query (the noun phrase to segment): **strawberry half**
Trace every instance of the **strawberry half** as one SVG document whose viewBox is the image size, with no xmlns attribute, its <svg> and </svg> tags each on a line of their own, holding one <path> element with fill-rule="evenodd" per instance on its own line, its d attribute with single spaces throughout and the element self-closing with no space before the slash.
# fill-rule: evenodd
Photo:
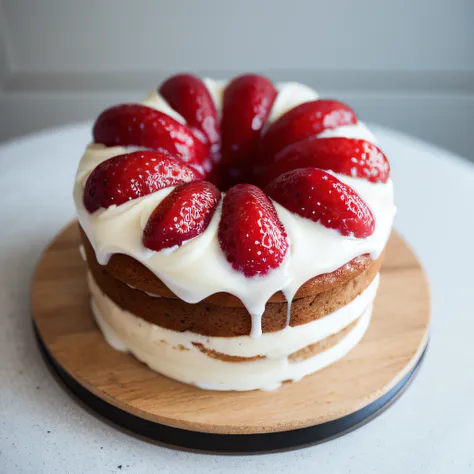
<svg viewBox="0 0 474 474">
<path fill-rule="evenodd" d="M 181 246 L 182 243 L 199 235 L 206 230 L 220 200 L 221 192 L 212 184 L 204 181 L 180 184 L 157 206 L 149 218 L 143 233 L 143 243 L 147 248 L 157 251 L 176 246 Z"/>
<path fill-rule="evenodd" d="M 368 206 L 355 191 L 332 175 L 322 170 L 313 168 L 307 168 L 290 171 L 272 181 L 265 189 L 267 195 L 290 211 L 315 222 L 319 222 L 326 227 L 337 230 L 344 236 L 353 236 L 357 238 L 366 238 L 374 232 L 375 226 L 375 219 Z"/>
<path fill-rule="evenodd" d="M 183 116 L 189 126 L 200 130 L 204 135 L 208 143 L 214 146 L 219 143 L 219 126 L 216 108 L 208 89 L 202 80 L 198 77 L 188 74 L 179 74 L 168 79 L 159 87 L 159 92 L 166 100 L 173 109 Z"/>
<path fill-rule="evenodd" d="M 284 259 L 288 249 L 288 242 L 286 233 L 283 225 L 280 221 L 273 205 L 263 191 L 255 186 L 247 184 L 240 184 L 231 188 L 226 194 L 223 200 L 222 214 L 218 231 L 219 243 L 227 259 L 231 263 L 233 268 L 243 273 L 246 277 L 261 276 L 278 267 Z"/>
<path fill-rule="evenodd" d="M 262 137 L 261 145 L 262 159 L 267 162 L 272 162 L 276 154 L 287 146 L 320 133 L 326 129 L 332 129 L 337 127 L 357 123 L 357 118 L 354 111 L 346 105 L 336 100 L 318 100 L 304 103 L 290 110 L 282 116 L 269 127 Z"/>
<path fill-rule="evenodd" d="M 247 168 L 252 165 L 257 156 L 261 131 L 267 120 L 278 91 L 269 79 L 259 75 L 249 74 L 234 78 L 224 90 L 223 115 L 221 126 L 222 140 L 222 171 L 224 175 L 223 181 L 229 180 L 223 187 L 226 187 L 242 180 L 244 175 L 248 173 Z"/>
<path fill-rule="evenodd" d="M 300 168 L 314 167 L 357 178 L 364 178 L 373 183 L 386 183 L 389 177 L 390 165 L 384 153 L 375 145 L 365 140 L 339 137 L 331 138 L 310 138 L 296 143 L 287 147 L 276 155 L 274 164 L 270 166 L 270 170 L 267 177 L 266 182 L 288 171 Z"/>
<path fill-rule="evenodd" d="M 173 156 L 178 156 L 186 163 L 203 166 L 208 158 L 209 152 L 208 147 L 195 137 L 188 127 L 159 111 L 140 104 L 124 104 L 107 109 L 101 113 L 94 124 L 93 133 L 94 142 L 103 144 L 107 146 L 137 146 L 167 152 Z"/>
<path fill-rule="evenodd" d="M 180 183 L 198 180 L 202 178 L 194 169 L 186 165 L 179 160 L 163 153 L 151 151 L 139 151 L 113 157 L 99 164 L 92 172 L 87 179 L 84 191 L 83 201 L 87 210 L 92 213 L 101 208 L 107 208 L 113 205 L 119 205 L 131 200 L 150 194 L 160 189 Z"/>
</svg>

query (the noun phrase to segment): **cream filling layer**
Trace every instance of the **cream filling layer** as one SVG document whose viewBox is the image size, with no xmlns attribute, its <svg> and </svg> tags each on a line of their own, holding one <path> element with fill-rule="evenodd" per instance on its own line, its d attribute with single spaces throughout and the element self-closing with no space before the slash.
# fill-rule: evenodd
<svg viewBox="0 0 474 474">
<path fill-rule="evenodd" d="M 338 360 L 360 341 L 369 323 L 372 306 L 379 282 L 379 275 L 364 292 L 347 305 L 321 319 L 299 326 L 291 327 L 272 333 L 265 333 L 258 341 L 246 336 L 229 338 L 204 336 L 189 332 L 176 332 L 151 324 L 121 308 L 102 292 L 89 272 L 88 281 L 91 294 L 91 303 L 96 320 L 109 344 L 117 350 L 130 352 L 151 368 L 171 378 L 206 389 L 221 390 L 236 390 L 271 389 L 276 388 L 285 380 L 297 380 Z M 307 346 L 320 341 L 342 330 L 359 318 L 355 327 L 336 345 L 317 355 L 300 362 L 292 363 L 288 361 L 289 355 Z M 240 357 L 254 357 L 260 355 L 266 358 L 244 362 L 228 362 L 209 357 L 194 346 L 193 342 L 202 344 L 205 349 Z"/>
<path fill-rule="evenodd" d="M 380 255 L 389 237 L 395 213 L 392 182 L 374 184 L 366 180 L 335 174 L 339 179 L 355 189 L 373 212 L 376 222 L 375 232 L 366 239 L 353 238 L 291 213 L 278 204 L 274 203 L 279 217 L 285 227 L 290 245 L 286 258 L 279 268 L 262 277 L 248 279 L 229 264 L 219 245 L 217 235 L 222 210 L 219 206 L 205 232 L 179 247 L 158 252 L 151 251 L 142 244 L 143 230 L 152 211 L 174 188 L 170 187 L 139 199 L 98 211 L 92 214 L 88 213 L 83 204 L 83 191 L 88 176 L 98 164 L 114 156 L 136 150 L 136 147 L 106 147 L 102 145 L 90 144 L 81 160 L 76 177 L 74 196 L 79 221 L 94 248 L 99 263 L 106 264 L 113 253 L 121 253 L 131 256 L 143 264 L 159 278 L 180 298 L 189 303 L 196 303 L 216 292 L 226 292 L 234 295 L 242 301 L 252 317 L 252 337 L 261 337 L 261 318 L 267 301 L 275 292 L 282 291 L 290 302 L 300 286 L 315 276 L 334 271 L 359 255 L 370 254 L 374 260 Z M 294 103 L 307 100 L 309 95 L 307 86 L 296 87 L 294 83 L 278 86 L 279 93 L 272 113 L 279 115 L 289 100 L 282 98 L 291 96 Z M 347 136 L 375 140 L 364 124 L 360 122 L 355 125 L 340 127 L 330 131 L 331 136 Z M 215 100 L 218 110 L 221 110 L 222 95 L 226 83 L 206 79 L 206 84 Z M 153 94 L 144 103 L 159 109 L 167 105 L 158 94 Z M 329 130 L 320 135 L 328 136 Z"/>
</svg>

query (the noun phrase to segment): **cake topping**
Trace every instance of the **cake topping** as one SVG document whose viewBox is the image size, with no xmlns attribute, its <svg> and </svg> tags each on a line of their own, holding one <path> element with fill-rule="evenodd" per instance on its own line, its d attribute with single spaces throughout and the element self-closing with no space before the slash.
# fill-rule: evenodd
<svg viewBox="0 0 474 474">
<path fill-rule="evenodd" d="M 263 76 L 248 74 L 236 78 L 229 83 L 224 91 L 222 128 L 222 156 L 221 179 L 224 183 L 222 187 L 228 187 L 232 184 L 236 184 L 245 179 L 249 167 L 257 157 L 261 132 L 267 120 L 278 92 L 272 82 Z"/>
<path fill-rule="evenodd" d="M 220 139 L 218 118 L 216 108 L 211 96 L 206 86 L 202 80 L 194 75 L 186 74 L 180 74 L 172 77 L 167 80 L 160 86 L 159 91 L 168 104 L 185 119 L 189 127 L 199 130 L 205 136 L 205 140 L 210 144 L 213 149 L 211 153 L 217 152 L 219 147 L 218 143 Z"/>
<path fill-rule="evenodd" d="M 314 168 L 305 168 L 291 171 L 280 176 L 271 182 L 265 189 L 266 193 L 273 199 L 289 210 L 315 222 L 319 222 L 326 227 L 338 230 L 343 236 L 353 236 L 357 238 L 366 238 L 374 232 L 375 226 L 375 220 L 368 206 L 354 190 L 332 175 L 322 170 Z"/>
<path fill-rule="evenodd" d="M 100 208 L 107 208 L 113 205 L 119 205 L 131 200 L 150 194 L 163 188 L 181 183 L 194 181 L 201 178 L 198 172 L 177 159 L 160 152 L 148 151 L 139 151 L 115 156 L 99 164 L 88 177 L 85 186 L 83 198 L 86 209 L 92 214 Z"/>
<path fill-rule="evenodd" d="M 94 142 L 109 146 L 136 146 L 166 152 L 174 156 L 178 156 L 184 161 L 194 165 L 206 167 L 209 153 L 208 146 L 204 144 L 184 125 L 160 111 L 138 104 L 124 104 L 107 109 L 101 113 L 94 125 L 93 132 Z"/>
<path fill-rule="evenodd" d="M 289 246 L 284 226 L 280 221 L 274 207 L 271 202 L 262 190 L 252 185 L 241 184 L 233 187 L 227 192 L 223 200 L 222 214 L 219 226 L 218 237 L 220 245 L 228 261 L 232 264 L 233 268 L 243 273 L 248 277 L 261 276 L 278 267 L 284 259 Z"/>
<path fill-rule="evenodd" d="M 299 141 L 316 135 L 322 132 L 326 129 L 332 129 L 341 126 L 357 123 L 357 118 L 354 111 L 346 105 L 338 101 L 322 99 L 304 103 L 292 109 L 283 115 L 268 128 L 262 137 L 261 149 L 262 155 L 267 162 L 271 162 L 276 154 L 284 148 Z"/>
<path fill-rule="evenodd" d="M 114 254 L 121 253 L 130 256 L 145 266 L 184 302 L 195 303 L 219 292 L 229 293 L 242 300 L 252 319 L 252 335 L 257 338 L 261 331 L 261 316 L 270 297 L 280 290 L 290 302 L 301 286 L 313 277 L 336 270 L 359 255 L 369 254 L 373 260 L 379 257 L 389 236 L 395 211 L 388 165 L 373 136 L 348 106 L 332 100 L 315 100 L 317 93 L 297 84 L 272 84 L 260 76 L 244 76 L 228 83 L 204 78 L 205 92 L 199 79 L 187 75 L 167 80 L 160 89 L 167 98 L 155 92 L 140 104 L 112 107 L 101 114 L 94 127 L 94 143 L 88 146 L 77 173 L 74 193 L 79 220 L 95 251 L 99 263 L 105 265 Z M 209 130 L 199 112 L 207 109 L 221 120 L 221 140 L 229 143 L 220 162 L 214 161 Z M 255 183 L 259 170 L 275 170 L 266 176 L 265 191 L 246 183 Z M 209 196 L 187 207 L 189 195 L 201 192 Z M 222 199 L 210 183 L 228 190 Z M 215 108 L 205 105 L 209 95 Z M 263 155 L 267 147 L 276 156 Z M 196 186 L 179 186 L 192 181 Z M 180 205 L 187 216 L 178 214 Z M 176 251 L 159 251 L 177 246 Z M 247 102 L 239 102 L 238 97 L 247 98 Z"/>
<path fill-rule="evenodd" d="M 386 183 L 389 177 L 390 166 L 384 153 L 375 145 L 365 140 L 341 137 L 332 138 L 309 138 L 288 146 L 276 155 L 275 163 L 271 165 L 266 182 L 290 170 L 301 168 L 312 167 L 327 170 L 357 178 L 364 178 L 374 183 Z"/>
<path fill-rule="evenodd" d="M 147 248 L 157 251 L 167 248 L 181 245 L 186 241 L 199 235 L 206 230 L 220 200 L 221 193 L 213 184 L 203 181 L 199 181 L 178 185 L 155 209 L 148 220 L 144 230 L 143 243 Z"/>
</svg>

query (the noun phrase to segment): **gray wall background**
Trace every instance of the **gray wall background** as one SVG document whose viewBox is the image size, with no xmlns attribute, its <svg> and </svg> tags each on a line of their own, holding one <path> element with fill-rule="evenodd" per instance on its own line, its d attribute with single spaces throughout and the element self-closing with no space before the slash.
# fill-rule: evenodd
<svg viewBox="0 0 474 474">
<path fill-rule="evenodd" d="M 336 96 L 352 105 L 363 119 L 404 131 L 474 159 L 474 0 L 166 0 L 0 0 L 0 141 L 48 127 L 93 118 L 106 106 L 112 103 L 140 98 L 144 91 L 151 90 L 164 78 L 177 71 L 188 70 L 223 78 L 247 71 L 261 72 L 276 80 L 296 80 L 309 84 L 328 96 Z"/>
</svg>

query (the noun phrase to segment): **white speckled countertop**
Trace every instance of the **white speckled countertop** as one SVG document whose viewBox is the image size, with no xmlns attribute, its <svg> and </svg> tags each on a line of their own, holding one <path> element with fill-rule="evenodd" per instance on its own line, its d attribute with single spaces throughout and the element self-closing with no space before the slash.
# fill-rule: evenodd
<svg viewBox="0 0 474 474">
<path fill-rule="evenodd" d="M 0 473 L 181 473 L 287 473 L 291 472 L 344 473 L 474 473 L 474 352 L 472 338 L 474 331 L 474 256 L 473 245 L 474 223 L 474 166 L 445 151 L 393 131 L 379 128 L 374 129 L 392 164 L 398 210 L 396 227 L 414 248 L 429 275 L 432 291 L 433 315 L 431 342 L 419 375 L 401 398 L 385 413 L 360 429 L 341 438 L 315 446 L 285 453 L 245 456 L 198 454 L 157 445 L 120 430 L 95 415 L 75 400 L 53 377 L 43 362 L 33 336 L 30 316 L 29 287 L 35 265 L 47 243 L 74 215 L 71 193 L 75 168 L 89 135 L 90 125 L 86 124 L 48 131 L 0 145 Z"/>
</svg>

